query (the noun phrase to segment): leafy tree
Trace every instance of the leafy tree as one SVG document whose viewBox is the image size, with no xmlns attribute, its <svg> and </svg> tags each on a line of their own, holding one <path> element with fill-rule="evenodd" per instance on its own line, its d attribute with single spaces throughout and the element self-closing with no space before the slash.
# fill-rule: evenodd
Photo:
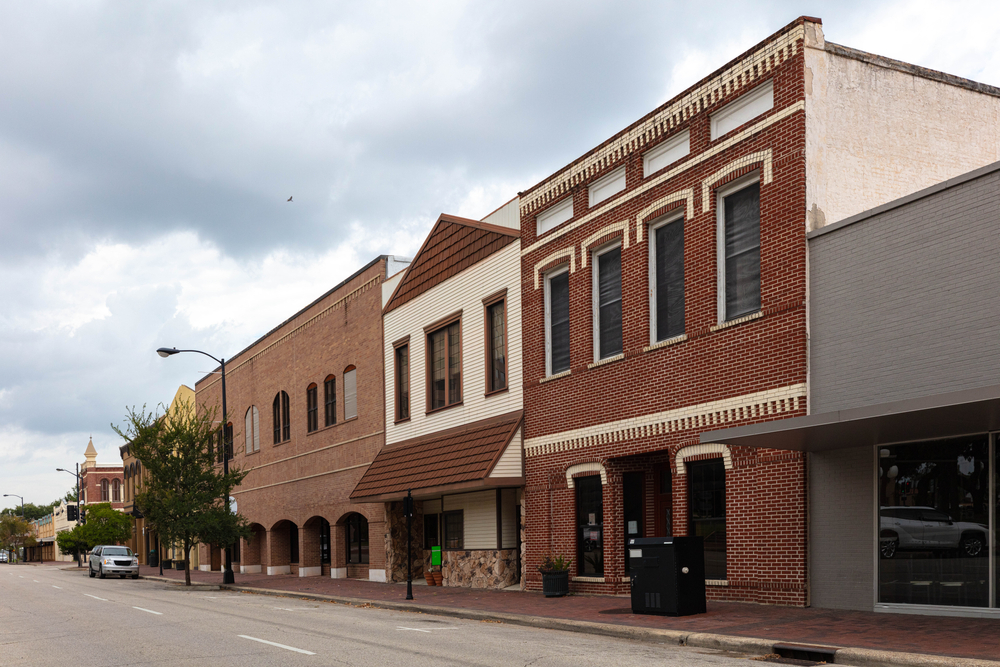
<svg viewBox="0 0 1000 667">
<path fill-rule="evenodd" d="M 86 522 L 81 526 L 82 530 L 80 534 L 86 541 L 88 550 L 98 545 L 109 544 L 122 544 L 132 536 L 132 520 L 130 516 L 112 508 L 110 503 L 100 503 L 87 506 Z"/>
<path fill-rule="evenodd" d="M 41 518 L 51 513 L 54 506 L 59 504 L 60 500 L 54 503 L 43 505 L 37 505 L 33 503 L 24 503 L 23 508 L 23 518 L 30 522 Z M 0 513 L 0 515 L 9 516 L 16 516 L 20 517 L 22 514 L 22 509 L 20 503 L 16 507 L 10 508 L 4 508 Z"/>
<path fill-rule="evenodd" d="M 162 543 L 180 545 L 187 561 L 193 546 L 200 542 L 221 546 L 233 544 L 240 537 L 250 538 L 249 522 L 243 517 L 226 509 L 224 501 L 243 480 L 248 472 L 231 465 L 227 475 L 217 463 L 213 445 L 218 430 L 213 427 L 214 411 L 203 409 L 199 415 L 187 405 L 170 412 L 169 419 L 131 408 L 122 427 L 111 426 L 130 444 L 131 453 L 141 462 L 146 474 L 141 489 L 136 492 L 135 503 L 149 523 L 157 528 Z M 190 568 L 185 568 L 185 583 L 190 586 Z"/>
<path fill-rule="evenodd" d="M 60 501 L 56 501 L 53 506 L 60 504 L 60 502 L 64 501 L 68 504 L 76 504 L 78 500 L 77 488 L 74 486 L 70 488 L 70 489 Z"/>
<path fill-rule="evenodd" d="M 0 517 L 0 548 L 12 552 L 16 552 L 22 547 L 29 546 L 33 546 L 37 543 L 33 535 L 33 531 L 29 521 L 17 516 L 4 515 Z"/>
<path fill-rule="evenodd" d="M 85 525 L 77 525 L 73 529 L 61 532 L 55 537 L 60 550 L 64 553 L 72 554 L 75 559 L 80 563 L 80 554 L 84 553 L 89 550 L 91 546 L 85 534 Z"/>
</svg>

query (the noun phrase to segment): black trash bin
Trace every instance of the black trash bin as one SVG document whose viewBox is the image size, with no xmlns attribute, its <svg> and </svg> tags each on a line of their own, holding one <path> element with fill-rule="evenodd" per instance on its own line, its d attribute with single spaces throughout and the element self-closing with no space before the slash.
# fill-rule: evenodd
<svg viewBox="0 0 1000 667">
<path fill-rule="evenodd" d="M 158 567 L 159 564 L 157 552 L 153 550 L 148 553 L 147 564 L 151 567 Z"/>
<path fill-rule="evenodd" d="M 673 537 L 637 538 L 630 539 L 628 544 L 631 579 L 631 605 L 633 613 L 681 616 L 706 612 L 706 602 L 703 541 L 701 537 Z"/>
</svg>

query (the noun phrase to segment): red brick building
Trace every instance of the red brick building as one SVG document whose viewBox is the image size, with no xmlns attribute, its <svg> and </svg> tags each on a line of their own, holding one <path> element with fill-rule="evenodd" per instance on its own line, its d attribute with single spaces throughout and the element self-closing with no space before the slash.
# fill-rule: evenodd
<svg viewBox="0 0 1000 667">
<path fill-rule="evenodd" d="M 983 148 L 943 129 L 957 112 L 982 134 L 995 138 L 997 98 L 967 81 L 826 42 L 818 18 L 795 21 L 554 174 L 520 194 L 525 422 L 526 587 L 541 589 L 537 565 L 546 553 L 572 557 L 571 591 L 613 594 L 628 592 L 627 538 L 692 534 L 704 536 L 709 598 L 798 605 L 808 605 L 805 453 L 700 442 L 702 432 L 808 413 L 806 232 L 996 159 L 996 143 Z"/>
<path fill-rule="evenodd" d="M 384 505 L 351 503 L 350 493 L 384 443 L 384 413 L 381 309 L 384 281 L 406 265 L 390 256 L 380 256 L 226 362 L 227 403 L 233 448 L 231 464 L 251 470 L 235 494 L 238 512 L 252 521 L 253 539 L 241 543 L 234 553 L 234 570 L 303 576 L 361 577 L 385 580 Z M 220 378 L 215 372 L 196 383 L 196 406 L 221 406 Z M 201 569 L 221 570 L 224 558 L 219 549 L 201 545 Z"/>
<path fill-rule="evenodd" d="M 114 509 L 123 510 L 124 506 L 123 482 L 123 465 L 102 464 L 97 462 L 97 452 L 91 438 L 85 452 L 85 461 L 80 468 L 80 476 L 81 492 L 84 505 L 90 505 L 100 503 L 110 503 Z"/>
</svg>

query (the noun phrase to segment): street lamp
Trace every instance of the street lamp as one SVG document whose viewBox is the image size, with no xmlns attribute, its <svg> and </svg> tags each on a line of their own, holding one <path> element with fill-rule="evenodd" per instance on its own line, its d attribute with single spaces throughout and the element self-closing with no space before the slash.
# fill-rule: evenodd
<svg viewBox="0 0 1000 667">
<path fill-rule="evenodd" d="M 83 522 L 83 516 L 81 502 L 80 488 L 79 463 L 76 464 L 77 473 L 65 469 L 59 468 L 55 470 L 65 472 L 72 475 L 76 478 L 76 487 L 77 505 L 76 522 L 78 526 Z M 82 559 L 78 552 L 78 567 L 82 567 Z"/>
<path fill-rule="evenodd" d="M 221 365 L 221 379 L 223 436 L 222 441 L 224 474 L 228 476 L 229 446 L 226 440 L 226 426 L 227 414 L 225 372 L 225 360 L 217 358 L 205 352 L 197 350 L 180 350 L 176 348 L 161 347 L 156 350 L 158 355 L 164 358 L 183 352 L 189 352 L 201 354 L 210 358 Z M 236 583 L 232 568 L 231 549 L 230 545 L 226 545 L 225 552 L 225 567 L 223 579 L 223 585 L 230 585 Z M 224 498 L 226 513 L 230 511 L 229 494 Z"/>
<path fill-rule="evenodd" d="M 20 499 L 21 503 L 21 518 L 24 518 L 23 503 L 24 505 L 23 498 L 23 497 L 16 494 L 3 494 L 5 498 L 6 497 L 17 497 Z"/>
</svg>

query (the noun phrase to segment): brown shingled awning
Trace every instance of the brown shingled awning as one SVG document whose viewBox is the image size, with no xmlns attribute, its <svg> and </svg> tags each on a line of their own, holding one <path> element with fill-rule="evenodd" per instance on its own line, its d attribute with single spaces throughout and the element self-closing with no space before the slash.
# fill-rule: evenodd
<svg viewBox="0 0 1000 667">
<path fill-rule="evenodd" d="M 412 489 L 414 497 L 424 497 L 484 487 L 518 486 L 524 483 L 523 477 L 489 477 L 491 472 L 514 437 L 523 420 L 523 411 L 518 411 L 386 446 L 376 457 L 352 493 L 351 500 L 363 502 L 381 502 L 401 499 Z"/>
</svg>

